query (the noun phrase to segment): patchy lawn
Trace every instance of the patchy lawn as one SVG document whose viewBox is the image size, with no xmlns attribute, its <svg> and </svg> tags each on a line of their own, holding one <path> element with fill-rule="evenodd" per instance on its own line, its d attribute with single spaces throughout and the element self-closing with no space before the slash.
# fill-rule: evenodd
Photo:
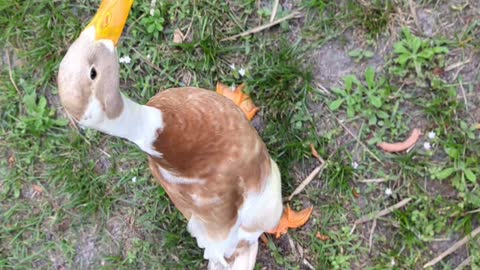
<svg viewBox="0 0 480 270">
<path fill-rule="evenodd" d="M 419 269 L 446 250 L 448 254 L 429 268 L 437 269 L 476 269 L 480 267 L 480 237 L 455 245 L 463 237 L 479 231 L 480 199 L 480 5 L 478 1 L 407 0 L 387 1 L 341 0 L 280 1 L 274 19 L 281 19 L 296 12 L 300 14 L 271 27 L 231 40 L 227 38 L 269 23 L 275 1 L 138 1 L 134 5 L 119 46 L 119 57 L 130 57 L 130 63 L 121 63 L 121 85 L 123 92 L 139 102 L 145 102 L 158 91 L 171 87 L 190 85 L 210 89 L 219 81 L 229 84 L 247 83 L 249 92 L 261 111 L 253 121 L 283 173 L 283 194 L 286 200 L 314 169 L 319 173 L 289 202 L 295 209 L 313 205 L 313 217 L 305 226 L 267 244 L 261 243 L 256 269 Z M 145 156 L 131 143 L 90 130 L 80 131 L 70 125 L 59 103 L 55 78 L 59 62 L 69 46 L 93 15 L 100 1 L 26 1 L 0 2 L 1 47 L 0 105 L 0 269 L 197 269 L 206 267 L 201 251 L 186 230 L 186 222 L 170 202 L 161 187 L 152 182 Z M 405 140 L 416 127 L 423 133 L 410 150 L 389 154 L 376 146 L 381 142 L 397 142 Z M 182 43 L 173 42 L 176 29 L 184 35 Z M 311 154 L 312 145 L 325 162 L 321 163 Z"/>
</svg>

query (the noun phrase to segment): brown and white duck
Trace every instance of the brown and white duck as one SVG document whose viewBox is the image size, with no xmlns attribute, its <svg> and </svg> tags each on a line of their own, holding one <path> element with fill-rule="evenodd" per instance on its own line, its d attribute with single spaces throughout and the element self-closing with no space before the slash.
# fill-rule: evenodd
<svg viewBox="0 0 480 270">
<path fill-rule="evenodd" d="M 151 171 L 157 181 L 165 190 L 171 200 L 188 221 L 188 230 L 197 241 L 199 247 L 204 248 L 204 257 L 209 260 L 209 269 L 253 269 L 258 247 L 258 238 L 262 233 L 275 230 L 282 215 L 281 179 L 279 169 L 270 156 L 265 145 L 242 111 L 231 99 L 241 102 L 246 98 L 236 96 L 230 99 L 212 91 L 192 87 L 174 88 L 161 91 L 145 105 L 138 104 L 120 92 L 119 65 L 116 47 L 134 0 L 104 0 L 92 21 L 69 48 L 59 67 L 58 84 L 61 102 L 67 113 L 81 126 L 98 130 L 108 134 L 126 139 L 134 143 L 147 154 Z"/>
</svg>

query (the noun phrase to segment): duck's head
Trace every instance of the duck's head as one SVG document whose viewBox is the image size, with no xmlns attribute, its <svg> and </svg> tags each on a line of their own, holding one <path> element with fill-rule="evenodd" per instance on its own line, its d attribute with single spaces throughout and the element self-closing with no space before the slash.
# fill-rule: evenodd
<svg viewBox="0 0 480 270">
<path fill-rule="evenodd" d="M 70 47 L 60 64 L 57 80 L 58 84 L 61 103 L 69 114 L 77 121 L 81 123 L 85 120 L 97 120 L 91 118 L 99 118 L 98 121 L 105 117 L 112 119 L 117 117 L 121 112 L 124 106 L 119 90 L 119 67 L 116 50 L 116 46 L 126 22 L 133 0 L 103 0 L 95 16 Z"/>
</svg>

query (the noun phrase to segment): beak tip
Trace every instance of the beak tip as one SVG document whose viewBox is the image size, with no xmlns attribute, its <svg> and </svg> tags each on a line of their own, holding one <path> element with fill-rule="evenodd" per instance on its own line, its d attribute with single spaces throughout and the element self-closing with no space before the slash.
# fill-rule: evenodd
<svg viewBox="0 0 480 270">
<path fill-rule="evenodd" d="M 124 27 L 128 18 L 129 13 L 133 4 L 133 0 L 103 0 L 96 14 L 90 23 L 86 27 L 94 26 L 96 31 L 96 40 L 104 39 L 108 39 L 112 41 L 116 47 L 121 35 Z"/>
</svg>

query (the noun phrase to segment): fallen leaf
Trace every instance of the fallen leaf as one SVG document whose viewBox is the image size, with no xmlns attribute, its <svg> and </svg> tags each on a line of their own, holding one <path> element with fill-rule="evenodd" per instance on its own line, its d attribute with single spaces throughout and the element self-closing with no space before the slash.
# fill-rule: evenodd
<svg viewBox="0 0 480 270">
<path fill-rule="evenodd" d="M 316 238 L 322 241 L 326 241 L 330 239 L 331 238 L 327 235 L 324 235 L 319 232 L 316 233 Z"/>
<path fill-rule="evenodd" d="M 185 38 L 183 34 L 180 29 L 176 28 L 178 29 L 175 29 L 173 37 L 173 43 L 178 44 L 179 44 L 183 43 L 184 38 Z"/>
<path fill-rule="evenodd" d="M 37 185 L 33 185 L 33 189 L 37 192 L 41 194 L 41 192 L 42 194 L 44 190 L 41 186 Z"/>
<path fill-rule="evenodd" d="M 314 147 L 312 143 L 310 145 L 311 151 L 313 156 L 322 163 L 323 163 L 323 160 L 318 153 Z"/>
<path fill-rule="evenodd" d="M 67 219 L 66 219 L 58 225 L 58 230 L 62 232 L 66 232 L 70 227 L 71 221 Z"/>
<path fill-rule="evenodd" d="M 359 198 L 360 196 L 361 195 L 357 192 L 356 188 L 352 188 L 352 193 L 355 198 Z"/>
<path fill-rule="evenodd" d="M 444 69 L 439 67 L 435 67 L 432 72 L 435 75 L 440 76 L 440 77 L 445 75 L 445 73 Z"/>
<path fill-rule="evenodd" d="M 14 155 L 11 155 L 8 159 L 9 168 L 11 169 L 15 166 L 16 160 Z"/>
</svg>

